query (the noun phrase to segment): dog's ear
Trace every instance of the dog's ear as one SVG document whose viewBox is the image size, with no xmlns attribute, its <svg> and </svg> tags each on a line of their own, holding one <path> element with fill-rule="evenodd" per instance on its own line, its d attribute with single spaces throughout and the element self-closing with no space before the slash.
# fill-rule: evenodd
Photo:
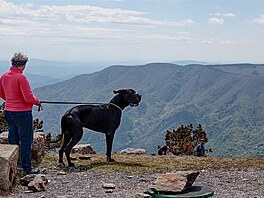
<svg viewBox="0 0 264 198">
<path fill-rule="evenodd" d="M 120 90 L 114 90 L 113 93 L 115 94 L 120 93 L 118 94 L 122 94 L 126 93 L 126 90 L 124 89 Z"/>
</svg>

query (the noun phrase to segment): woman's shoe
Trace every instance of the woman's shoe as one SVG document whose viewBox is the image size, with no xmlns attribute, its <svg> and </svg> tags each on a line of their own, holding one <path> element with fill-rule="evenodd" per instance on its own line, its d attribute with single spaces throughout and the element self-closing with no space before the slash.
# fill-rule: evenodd
<svg viewBox="0 0 264 198">
<path fill-rule="evenodd" d="M 37 168 L 33 168 L 29 171 L 24 171 L 28 174 L 36 174 L 40 173 L 40 170 Z"/>
</svg>

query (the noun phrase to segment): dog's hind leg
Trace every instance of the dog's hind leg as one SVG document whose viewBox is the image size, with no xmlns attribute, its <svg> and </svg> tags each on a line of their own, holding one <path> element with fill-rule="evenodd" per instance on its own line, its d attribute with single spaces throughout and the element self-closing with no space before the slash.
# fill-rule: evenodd
<svg viewBox="0 0 264 198">
<path fill-rule="evenodd" d="M 78 129 L 75 129 L 74 133 L 76 134 L 72 137 L 72 138 L 69 144 L 68 145 L 65 150 L 65 154 L 68 162 L 68 166 L 71 167 L 75 166 L 74 165 L 74 163 L 72 163 L 70 157 L 70 153 L 72 149 L 81 139 L 83 134 L 83 130 L 82 127 L 78 127 Z"/>
<path fill-rule="evenodd" d="M 65 133 L 64 131 L 64 136 L 62 145 L 60 149 L 59 150 L 59 164 L 62 164 L 64 167 L 65 165 L 63 161 L 63 154 L 65 151 L 66 146 L 67 146 L 72 138 L 72 135 L 68 133 L 70 132 L 67 131 Z"/>
<path fill-rule="evenodd" d="M 65 165 L 63 161 L 63 154 L 65 151 L 65 149 L 69 143 L 72 137 L 72 131 L 69 131 L 71 122 L 70 124 L 71 119 L 68 118 L 70 118 L 68 113 L 64 113 L 66 114 L 62 116 L 61 121 L 61 132 L 63 136 L 63 141 L 60 149 L 59 150 L 59 166 L 65 166 Z"/>
</svg>

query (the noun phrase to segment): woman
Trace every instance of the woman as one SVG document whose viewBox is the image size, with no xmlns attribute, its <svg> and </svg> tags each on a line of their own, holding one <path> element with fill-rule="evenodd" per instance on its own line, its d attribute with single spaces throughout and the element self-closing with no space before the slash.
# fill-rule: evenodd
<svg viewBox="0 0 264 198">
<path fill-rule="evenodd" d="M 40 102 L 37 97 L 34 96 L 31 90 L 29 83 L 27 79 L 23 74 L 28 58 L 26 55 L 20 52 L 16 52 L 11 60 L 12 64 L 9 70 L 2 75 L 0 79 L 0 96 L 5 102 L 4 115 L 6 120 L 8 124 L 8 143 L 20 145 L 20 155 L 21 165 L 24 171 L 28 174 L 35 174 L 40 172 L 37 168 L 33 168 L 31 162 L 31 148 L 33 141 L 33 122 L 32 109 L 33 105 L 40 105 Z"/>
</svg>

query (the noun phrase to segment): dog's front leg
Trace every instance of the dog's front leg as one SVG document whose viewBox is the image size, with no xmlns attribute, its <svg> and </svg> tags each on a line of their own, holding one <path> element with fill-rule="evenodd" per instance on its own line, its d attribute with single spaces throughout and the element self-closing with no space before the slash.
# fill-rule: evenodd
<svg viewBox="0 0 264 198">
<path fill-rule="evenodd" d="M 114 162 L 115 160 L 111 158 L 112 147 L 114 135 L 115 133 L 115 131 L 108 131 L 106 134 L 106 143 L 107 149 L 106 154 L 108 163 L 109 162 Z"/>
</svg>

